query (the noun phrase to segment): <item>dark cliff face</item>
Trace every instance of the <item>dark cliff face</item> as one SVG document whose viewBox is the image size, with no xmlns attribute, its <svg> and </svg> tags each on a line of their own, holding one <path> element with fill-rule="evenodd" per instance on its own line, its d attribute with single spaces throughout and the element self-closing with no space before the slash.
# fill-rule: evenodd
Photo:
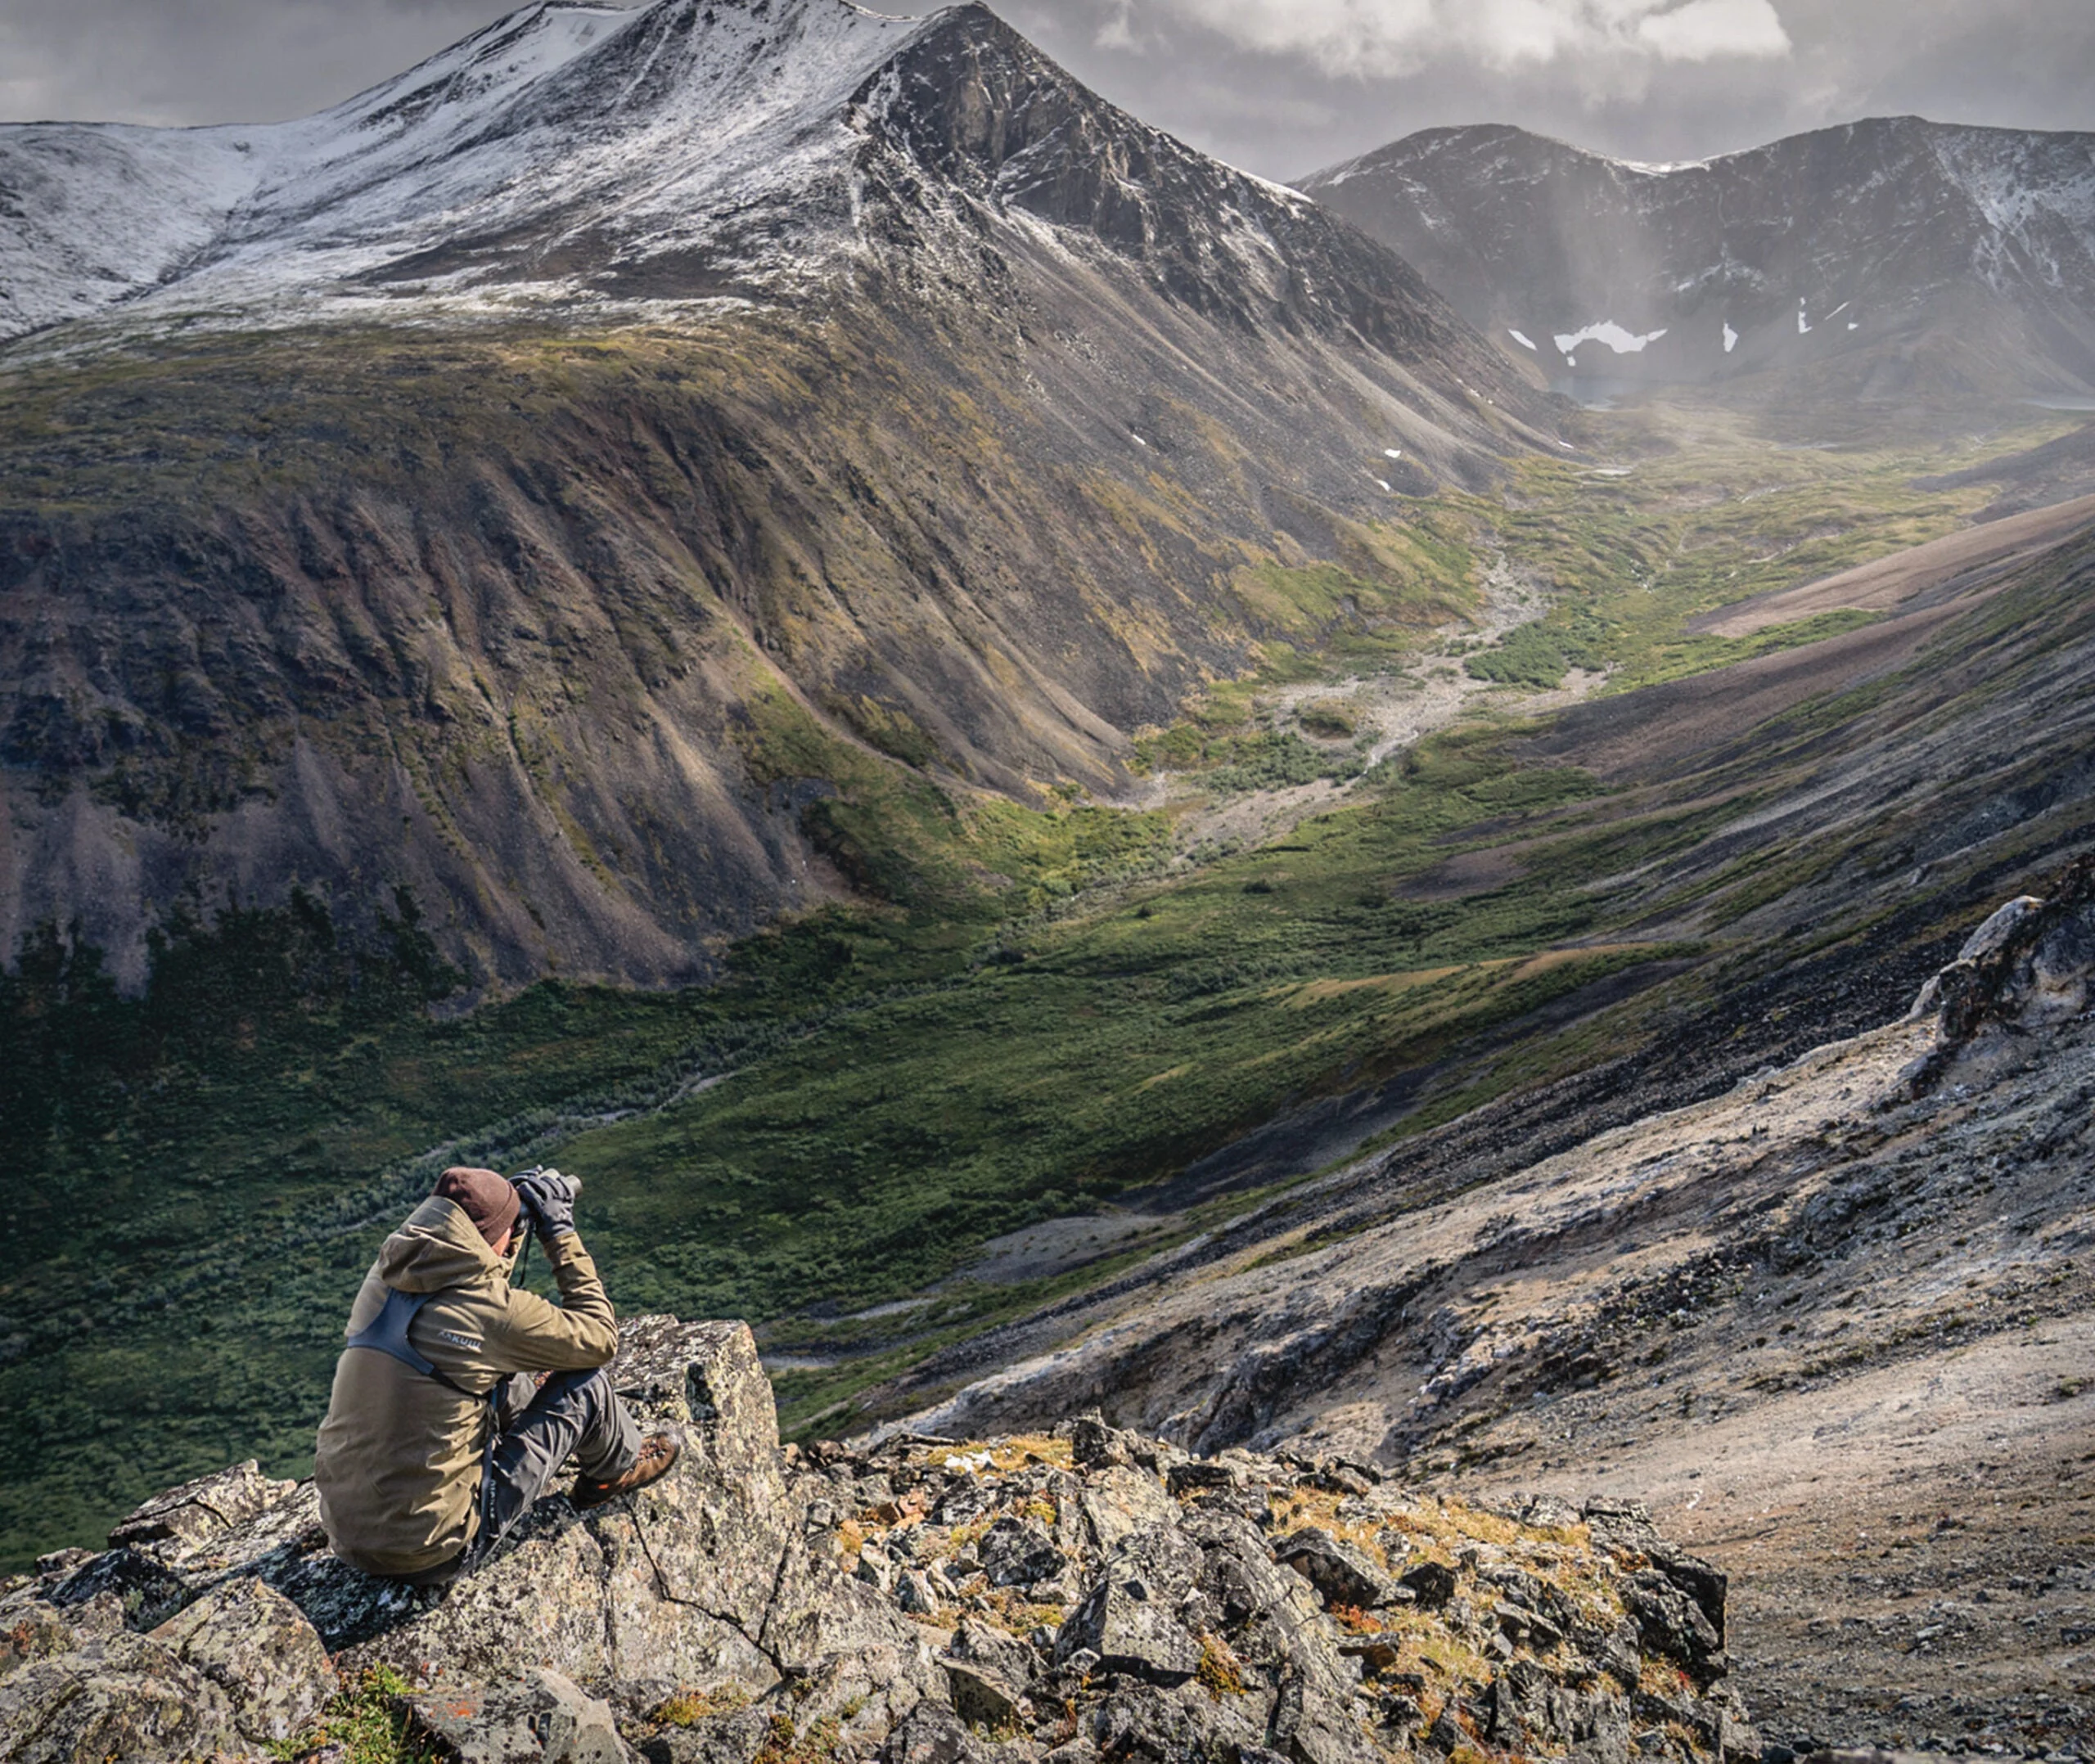
<svg viewBox="0 0 2095 1764">
<path fill-rule="evenodd" d="M 1467 328 L 1408 263 L 1293 195 L 1208 158 L 1098 99 L 980 6 L 957 8 L 912 44 L 858 94 L 896 150 L 987 209 L 1016 210 L 1088 237 L 1143 272 L 1156 289 L 1196 312 L 1251 331 L 1361 340 L 1401 360 L 1464 365 L 1502 385 L 1504 370 L 1476 353 Z"/>
<path fill-rule="evenodd" d="M 930 24 L 792 139 L 848 130 L 850 171 L 780 185 L 709 246 L 647 247 L 552 205 L 574 271 L 667 303 L 606 322 L 570 305 L 502 324 L 450 318 L 400 281 L 378 317 L 252 333 L 237 309 L 187 342 L 136 329 L 0 364 L 0 781 L 10 831 L 0 862 L 0 943 L 46 917 L 76 918 L 136 975 L 146 927 L 185 889 L 266 903 L 315 886 L 351 921 L 396 883 L 413 889 L 445 950 L 475 979 L 514 984 L 548 971 L 655 984 L 704 976 L 721 941 L 859 880 L 805 820 L 810 804 L 915 771 L 954 792 L 1115 786 L 1125 739 L 1282 634 L 1239 580 L 1247 566 L 1340 555 L 1364 522 L 1401 515 L 1391 492 L 1485 481 L 1549 419 L 1531 390 L 1390 255 L 1312 206 L 1207 160 L 1103 105 L 977 8 Z M 524 245 L 461 249 L 447 272 L 473 279 L 548 272 L 550 232 Z M 638 20 L 688 45 L 704 16 L 670 3 Z"/>
<path fill-rule="evenodd" d="M 1304 180 L 1301 187 L 1408 259 L 1471 322 L 1503 340 L 1518 328 L 1552 373 L 1570 369 L 1555 339 L 1610 320 L 1632 335 L 1666 332 L 1636 350 L 1587 340 L 1571 349 L 1580 373 L 1672 380 L 1735 378 L 1759 371 L 1832 373 L 1849 389 L 1891 393 L 1909 382 L 2005 397 L 2086 388 L 2095 374 L 2095 136 L 1949 127 L 1899 117 L 1822 130 L 1698 164 L 1660 168 L 1624 164 L 1505 126 L 1427 130 Z"/>
</svg>

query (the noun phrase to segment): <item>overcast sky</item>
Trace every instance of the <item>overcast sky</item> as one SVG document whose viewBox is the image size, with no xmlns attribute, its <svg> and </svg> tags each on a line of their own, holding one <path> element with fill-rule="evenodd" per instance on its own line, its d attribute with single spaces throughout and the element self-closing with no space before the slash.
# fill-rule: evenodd
<svg viewBox="0 0 2095 1764">
<path fill-rule="evenodd" d="M 1509 120 L 1601 150 L 1647 160 L 1703 156 L 1860 115 L 1916 112 L 1939 119 L 2053 128 L 2095 128 L 2095 0 L 995 0 L 996 10 L 1080 77 L 1140 115 L 1246 169 L 1285 179 L 1435 124 Z M 512 7 L 483 0 L 0 0 L 0 119 L 92 118 L 175 124 L 274 119 L 317 110 L 400 70 Z"/>
</svg>

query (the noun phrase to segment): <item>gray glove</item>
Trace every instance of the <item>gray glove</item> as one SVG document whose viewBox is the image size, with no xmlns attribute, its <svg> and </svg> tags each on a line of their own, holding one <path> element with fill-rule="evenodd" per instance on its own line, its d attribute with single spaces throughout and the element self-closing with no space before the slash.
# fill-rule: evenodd
<svg viewBox="0 0 2095 1764">
<path fill-rule="evenodd" d="M 533 1170 L 514 1180 L 522 1207 L 529 1217 L 541 1241 L 549 1246 L 556 1237 L 576 1233 L 573 1208 L 580 1187 L 579 1181 L 551 1168 Z"/>
</svg>

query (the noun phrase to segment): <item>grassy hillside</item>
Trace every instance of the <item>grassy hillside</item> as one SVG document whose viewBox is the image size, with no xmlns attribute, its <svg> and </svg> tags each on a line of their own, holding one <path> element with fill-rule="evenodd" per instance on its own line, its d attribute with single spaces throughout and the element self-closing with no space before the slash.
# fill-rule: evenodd
<svg viewBox="0 0 2095 1764">
<path fill-rule="evenodd" d="M 827 779 L 808 826 L 862 898 L 736 943 L 717 987 L 650 995 L 547 983 L 461 1016 L 429 1008 L 451 983 L 408 898 L 336 904 L 381 928 L 357 949 L 315 902 L 170 925 L 142 998 L 119 997 L 89 950 L 53 932 L 26 943 L 0 993 L 0 1150 L 19 1172 L 0 1322 L 0 1563 L 97 1534 L 146 1492 L 246 1455 L 289 1474 L 305 1465 L 349 1295 L 379 1239 L 447 1162 L 554 1159 L 586 1178 L 582 1221 L 623 1308 L 746 1314 L 798 1367 L 780 1379 L 788 1425 L 833 1429 L 890 1374 L 1115 1265 L 998 1281 L 950 1278 L 999 1233 L 1142 1194 L 1277 1114 L 1401 1080 L 1408 1108 L 1381 1130 L 1410 1133 L 1490 1097 L 1668 1037 L 1772 964 L 1827 959 L 1882 920 L 1899 828 L 1845 822 L 1712 843 L 1711 833 L 1804 794 L 1827 752 L 1884 736 L 1886 687 L 1813 700 L 1753 761 L 1660 781 L 1610 781 L 1522 718 L 1520 688 L 1366 772 L 1342 799 L 1259 848 L 1178 855 L 1202 790 L 1257 789 L 1279 735 L 1267 694 L 1309 672 L 1305 641 L 1147 736 L 1148 763 L 1178 779 L 1163 808 L 1133 812 L 1062 798 L 1029 808 L 838 735 L 790 698 L 758 699 L 740 740 L 758 776 Z M 1944 531 L 1966 504 L 1905 484 L 1940 458 L 1795 456 L 1707 444 L 1698 459 L 1654 451 L 1625 479 L 1538 468 L 1506 503 L 1447 502 L 1367 539 L 1450 560 L 1498 549 L 1557 597 L 1534 641 L 1619 682 L 1668 677 L 1825 634 L 1814 628 L 1732 641 L 1680 635 L 1695 612 Z M 1960 626 L 1970 669 L 2001 669 L 2000 647 L 2075 628 L 2075 592 L 2057 571 Z M 2069 817 L 1942 871 L 1902 939 L 1921 950 L 1967 911 L 1975 874 L 2057 844 Z M 1169 1203 L 1166 1235 L 1187 1235 L 1247 1199 L 1241 1192 Z M 1315 610 L 1341 603 L 1337 583 L 1280 576 L 1258 591 Z M 1365 658 L 1351 638 L 1322 652 L 1326 670 L 1439 664 L 1414 652 Z M 1485 650 L 1456 640 L 1444 664 L 1489 670 L 1516 649 L 1520 632 Z M 1931 716 L 1953 720 L 1965 686 L 1918 664 L 1899 677 L 1938 682 Z M 1980 768 L 1962 786 L 1981 807 L 2001 779 Z M 2044 769 L 2042 743 L 1987 764 Z M 914 1310 L 862 1315 L 936 1289 Z"/>
<path fill-rule="evenodd" d="M 1468 524 L 1395 519 L 1357 457 L 1416 416 L 1369 380 L 1336 382 L 1322 344 L 1131 328 L 1111 347 L 1056 332 L 1016 347 L 973 308 L 872 302 L 847 313 L 728 311 L 689 325 L 555 335 L 521 325 L 453 336 L 347 325 L 53 356 L 11 350 L 0 380 L 0 758 L 25 784 L 9 804 L 22 859 L 0 875 L 0 928 L 79 912 L 130 974 L 151 916 L 230 875 L 274 901 L 300 880 L 358 911 L 391 882 L 412 884 L 447 951 L 474 979 L 509 990 L 547 972 L 651 986 L 712 979 L 719 947 L 831 892 L 797 822 L 804 754 L 891 758 L 1026 801 L 1124 784 L 1127 732 L 1268 658 L 1400 651 L 1476 596 Z M 1457 482 L 1496 471 L 1494 433 L 1435 453 Z"/>
</svg>

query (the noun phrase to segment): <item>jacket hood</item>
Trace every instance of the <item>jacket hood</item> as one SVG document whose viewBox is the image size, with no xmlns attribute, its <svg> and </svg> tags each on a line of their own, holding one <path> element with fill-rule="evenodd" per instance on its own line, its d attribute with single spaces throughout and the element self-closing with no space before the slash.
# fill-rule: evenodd
<svg viewBox="0 0 2095 1764">
<path fill-rule="evenodd" d="M 385 1285 L 408 1293 L 432 1292 L 469 1283 L 506 1267 L 504 1258 L 498 1258 L 462 1208 L 448 1199 L 431 1195 L 419 1206 L 401 1227 L 384 1240 L 377 1260 L 377 1271 Z"/>
</svg>

